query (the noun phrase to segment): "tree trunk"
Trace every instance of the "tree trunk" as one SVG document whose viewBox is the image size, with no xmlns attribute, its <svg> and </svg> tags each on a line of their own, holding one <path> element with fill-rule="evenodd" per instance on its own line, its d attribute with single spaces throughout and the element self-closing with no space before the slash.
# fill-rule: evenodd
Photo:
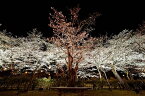
<svg viewBox="0 0 145 96">
<path fill-rule="evenodd" d="M 120 76 L 117 72 L 115 68 L 113 68 L 112 71 L 114 75 L 119 81 L 120 83 L 124 85 L 124 82 Z"/>
<path fill-rule="evenodd" d="M 99 75 L 100 81 L 102 81 L 102 76 L 100 71 L 98 67 L 97 68 Z"/>
<path fill-rule="evenodd" d="M 111 63 L 112 70 L 111 70 L 115 77 L 119 80 L 120 84 L 123 84 L 124 86 L 124 82 L 118 73 L 117 74 L 116 67 L 112 64 Z"/>
<path fill-rule="evenodd" d="M 68 87 L 69 86 L 70 87 L 74 87 L 76 82 L 77 78 L 76 74 L 77 72 L 73 67 L 69 72 Z"/>
<path fill-rule="evenodd" d="M 69 49 L 67 49 L 68 57 L 67 68 L 68 66 L 68 86 L 71 87 L 75 86 L 77 75 L 76 77 L 77 73 L 77 68 L 76 70 L 77 65 L 74 69 L 73 66 L 73 58 L 71 54 L 70 53 Z"/>
<path fill-rule="evenodd" d="M 129 72 L 127 71 L 126 70 L 126 75 L 128 80 L 131 80 L 129 76 Z"/>
<path fill-rule="evenodd" d="M 111 86 L 109 82 L 105 71 L 103 71 L 105 76 L 105 78 L 109 86 L 109 89 L 111 89 Z"/>
</svg>

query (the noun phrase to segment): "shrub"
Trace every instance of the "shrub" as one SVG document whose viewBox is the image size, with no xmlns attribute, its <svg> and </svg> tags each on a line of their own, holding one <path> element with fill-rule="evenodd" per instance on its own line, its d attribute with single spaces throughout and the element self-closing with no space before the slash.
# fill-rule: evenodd
<svg viewBox="0 0 145 96">
<path fill-rule="evenodd" d="M 37 87 L 40 88 L 47 89 L 52 86 L 53 82 L 54 81 L 50 78 L 49 78 L 43 77 L 45 78 L 40 78 L 36 80 L 37 82 Z"/>
</svg>

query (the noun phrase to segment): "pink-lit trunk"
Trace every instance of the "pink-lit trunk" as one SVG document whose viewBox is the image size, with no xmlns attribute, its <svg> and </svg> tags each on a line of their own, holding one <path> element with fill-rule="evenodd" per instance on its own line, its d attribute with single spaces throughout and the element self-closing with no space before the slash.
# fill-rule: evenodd
<svg viewBox="0 0 145 96">
<path fill-rule="evenodd" d="M 77 70 L 74 68 L 73 68 L 72 64 L 73 66 L 73 57 L 71 55 L 69 50 L 67 50 L 68 54 L 68 60 L 67 64 L 68 72 L 68 86 L 72 86 L 71 87 L 75 86 L 75 84 L 77 77 Z"/>
</svg>

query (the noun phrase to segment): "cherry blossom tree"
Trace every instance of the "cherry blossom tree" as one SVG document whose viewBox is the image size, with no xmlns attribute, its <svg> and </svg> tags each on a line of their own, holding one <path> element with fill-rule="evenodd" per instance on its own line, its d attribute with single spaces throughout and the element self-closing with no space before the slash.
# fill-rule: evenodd
<svg viewBox="0 0 145 96">
<path fill-rule="evenodd" d="M 144 55 L 144 44 L 145 40 L 144 38 L 145 36 L 142 34 L 141 36 L 140 33 L 126 30 L 121 31 L 123 32 L 118 33 L 120 34 L 114 36 L 110 39 L 106 40 L 105 42 L 101 42 L 101 44 L 100 45 L 90 52 L 88 57 L 86 57 L 92 64 L 96 64 L 98 70 L 103 68 L 107 69 L 112 70 L 113 73 L 115 77 L 119 80 L 121 84 L 124 84 L 124 82 L 120 76 L 117 71 L 121 70 L 122 71 L 126 72 L 127 73 L 125 74 L 129 74 L 128 67 L 132 65 L 140 67 L 142 66 L 144 69 L 144 63 L 143 61 L 145 60 Z M 100 78 L 102 77 L 100 72 L 99 71 L 100 77 Z M 127 75 L 128 79 L 130 79 L 128 75 Z M 137 61 L 138 59 L 138 63 Z M 92 59 L 89 59 L 90 58 Z"/>
<path fill-rule="evenodd" d="M 0 62 L 3 67 L 9 69 L 18 69 L 18 70 L 22 69 L 26 67 L 30 67 L 31 69 L 32 70 L 37 69 L 35 68 L 39 66 L 37 65 L 40 65 L 40 67 L 44 65 L 49 66 L 49 63 L 54 59 L 51 54 L 54 54 L 58 52 L 58 48 L 54 48 L 54 46 L 46 41 L 48 41 L 44 38 L 42 38 L 42 36 L 36 29 L 32 29 L 34 30 L 30 33 L 29 33 L 27 37 L 23 37 L 15 38 L 13 40 L 12 36 L 10 40 L 7 36 L 4 37 L 3 35 L 3 39 L 0 40 L 6 42 L 11 41 L 11 42 L 15 40 L 15 43 L 17 44 L 12 43 L 11 45 L 7 44 L 5 47 L 3 43 L 3 49 L 1 46 L 0 53 Z M 52 49 L 56 49 L 55 52 Z M 10 47 L 7 47 L 8 46 Z M 14 66 L 11 66 L 12 65 Z M 38 69 L 40 68 L 37 68 Z"/>
<path fill-rule="evenodd" d="M 82 55 L 86 50 L 91 48 L 93 47 L 93 43 L 95 39 L 90 36 L 89 33 L 90 32 L 95 29 L 91 26 L 95 24 L 95 20 L 98 15 L 99 17 L 99 14 L 95 12 L 96 13 L 94 13 L 86 19 L 81 21 L 78 17 L 78 14 L 80 10 L 81 9 L 76 7 L 69 10 L 70 12 L 71 18 L 67 18 L 62 12 L 60 12 L 53 8 L 51 9 L 55 12 L 52 14 L 50 14 L 49 21 L 50 19 L 49 28 L 50 26 L 53 30 L 54 36 L 50 39 L 49 40 L 55 44 L 64 51 L 65 54 L 67 54 L 66 63 L 68 71 L 68 81 L 70 82 L 68 86 L 74 86 L 74 84 L 77 78 L 76 76 L 78 68 L 78 65 L 83 58 L 83 55 Z"/>
</svg>

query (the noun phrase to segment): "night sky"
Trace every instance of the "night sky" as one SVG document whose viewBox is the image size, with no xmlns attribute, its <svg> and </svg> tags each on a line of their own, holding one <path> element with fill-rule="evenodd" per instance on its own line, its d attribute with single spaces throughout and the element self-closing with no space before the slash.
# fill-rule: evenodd
<svg viewBox="0 0 145 96">
<path fill-rule="evenodd" d="M 97 0 L 34 0 L 36 1 L 30 0 L 0 0 L 0 23 L 2 23 L 2 26 L 0 26 L 0 30 L 6 29 L 9 32 L 13 33 L 14 35 L 21 36 L 26 36 L 26 33 L 30 31 L 34 28 L 36 28 L 41 31 L 44 35 L 45 36 L 51 36 L 52 32 L 52 31 L 48 26 L 49 21 L 48 18 L 49 14 L 51 11 L 50 7 L 54 7 L 59 10 L 64 12 L 64 14 L 68 14 L 68 9 L 73 7 L 79 4 L 81 9 L 80 16 L 83 18 L 87 17 L 88 14 L 96 11 L 102 14 L 101 16 L 97 18 L 96 23 L 96 29 L 93 33 L 93 35 L 104 34 L 108 33 L 109 34 L 116 34 L 123 30 L 124 29 L 131 29 L 135 30 L 142 21 L 145 20 L 145 7 L 143 2 L 139 2 L 139 0 L 128 2 L 124 1 L 120 2 L 116 0 L 116 2 L 108 2 L 101 0 L 101 2 Z M 110 1 L 112 0 L 107 0 Z"/>
</svg>

